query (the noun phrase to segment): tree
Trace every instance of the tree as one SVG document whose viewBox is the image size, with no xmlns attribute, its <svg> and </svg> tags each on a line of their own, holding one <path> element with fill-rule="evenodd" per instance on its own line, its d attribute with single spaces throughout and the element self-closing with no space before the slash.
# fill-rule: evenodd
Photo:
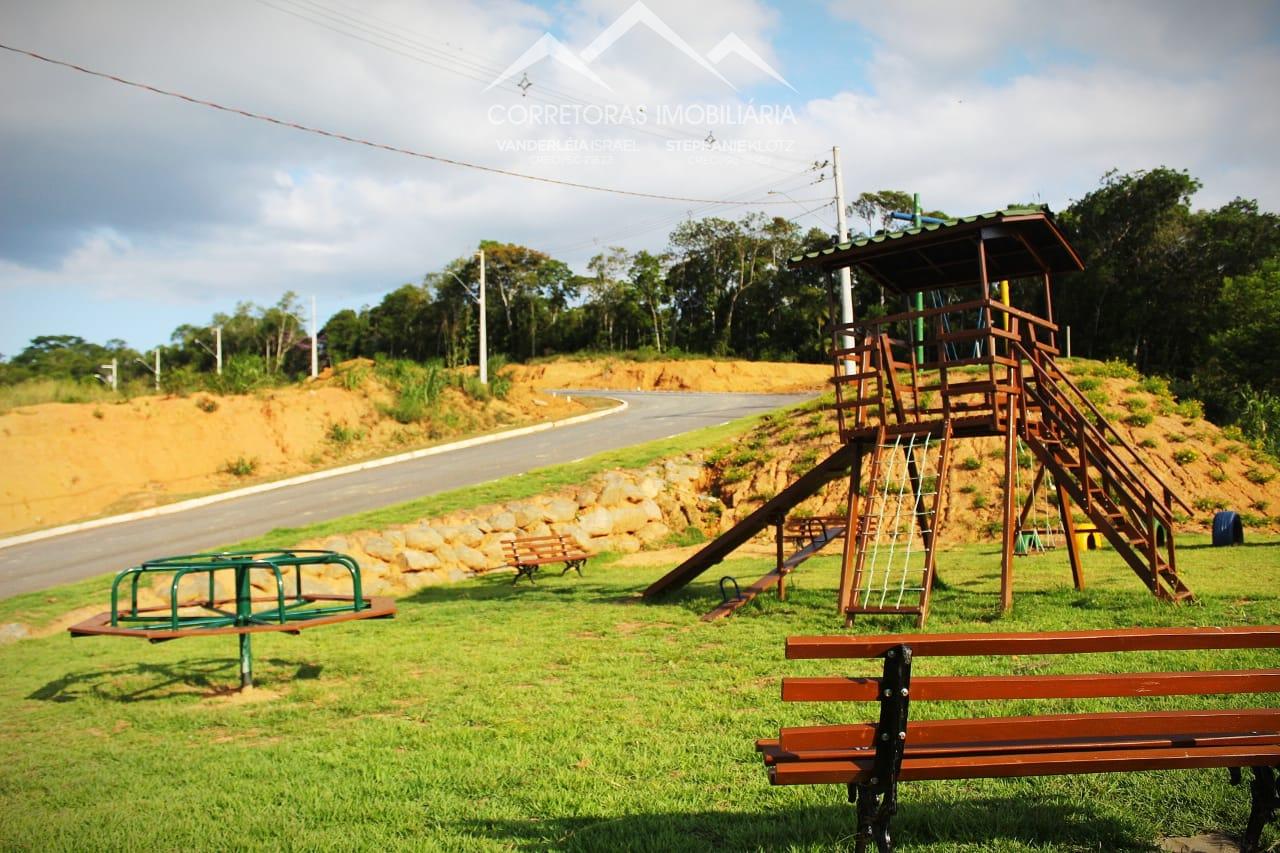
<svg viewBox="0 0 1280 853">
<path fill-rule="evenodd" d="M 628 275 L 632 289 L 648 312 L 652 326 L 653 346 L 659 353 L 663 350 L 662 315 L 670 297 L 670 291 L 667 280 L 667 272 L 671 257 L 666 253 L 655 255 L 642 250 L 632 257 Z"/>
</svg>

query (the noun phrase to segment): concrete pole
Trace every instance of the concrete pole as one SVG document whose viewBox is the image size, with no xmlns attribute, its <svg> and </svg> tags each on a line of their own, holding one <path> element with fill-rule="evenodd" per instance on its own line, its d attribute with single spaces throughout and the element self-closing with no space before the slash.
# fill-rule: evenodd
<svg viewBox="0 0 1280 853">
<path fill-rule="evenodd" d="M 313 294 L 311 298 L 311 362 L 310 366 L 311 376 L 314 380 L 318 375 L 318 323 L 316 303 L 316 298 Z"/>
<path fill-rule="evenodd" d="M 161 387 L 161 371 L 160 348 L 158 345 L 155 350 L 154 359 L 154 368 L 155 390 L 160 393 Z"/>
<path fill-rule="evenodd" d="M 222 326 L 214 326 L 215 338 L 215 349 L 216 371 L 217 375 L 221 375 L 222 371 Z"/>
<path fill-rule="evenodd" d="M 837 243 L 845 242 L 848 238 L 844 195 L 839 146 L 833 146 L 833 177 L 835 185 L 837 224 Z M 839 270 L 841 321 L 842 325 L 853 322 L 853 308 L 851 274 L 849 267 L 843 267 Z M 852 348 L 855 344 L 854 339 L 847 334 L 843 334 L 841 344 L 842 348 Z M 855 371 L 853 360 L 846 358 L 844 362 L 844 368 L 846 375 Z"/>
<path fill-rule="evenodd" d="M 487 365 L 487 334 L 485 257 L 483 249 L 478 252 L 479 260 L 479 376 L 481 383 L 487 384 L 488 380 Z"/>
</svg>

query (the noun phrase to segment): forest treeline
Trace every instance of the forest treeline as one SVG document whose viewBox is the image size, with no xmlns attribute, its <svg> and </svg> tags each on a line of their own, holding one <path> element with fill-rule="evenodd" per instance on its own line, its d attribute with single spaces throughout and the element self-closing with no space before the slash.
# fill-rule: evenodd
<svg viewBox="0 0 1280 853">
<path fill-rule="evenodd" d="M 1179 391 L 1199 397 L 1218 420 L 1257 420 L 1256 432 L 1280 421 L 1280 217 L 1241 197 L 1213 209 L 1193 209 L 1191 199 L 1202 185 L 1187 172 L 1163 167 L 1124 174 L 1108 173 L 1098 187 L 1060 212 L 1057 217 L 1087 265 L 1084 272 L 1060 278 L 1054 292 L 1058 323 L 1071 326 L 1074 355 L 1130 361 L 1145 373 L 1169 376 Z M 830 245 L 832 234 L 778 217 L 753 214 L 734 220 L 710 216 L 676 225 L 661 252 L 607 248 L 591 259 L 582 273 L 534 247 L 484 240 L 489 350 L 515 360 L 572 352 L 644 350 L 774 360 L 824 361 L 832 309 L 831 276 L 786 265 L 794 254 Z M 320 333 L 321 362 L 378 356 L 463 366 L 476 361 L 478 259 L 473 254 L 390 291 L 378 305 L 338 311 Z M 179 326 L 161 353 L 170 389 L 205 381 L 213 368 L 211 326 L 221 326 L 229 386 L 305 373 L 311 361 L 302 305 L 291 292 L 269 307 L 244 303 L 204 324 Z M 0 362 L 0 385 L 35 377 L 91 377 L 104 360 L 117 357 L 125 376 L 150 379 L 137 354 L 119 340 L 97 345 L 71 335 L 36 337 L 24 351 Z M 861 192 L 850 206 L 853 227 L 865 234 L 908 225 L 888 215 L 911 207 L 911 196 L 899 191 Z M 855 307 L 861 317 L 899 309 L 872 283 L 855 280 Z"/>
</svg>

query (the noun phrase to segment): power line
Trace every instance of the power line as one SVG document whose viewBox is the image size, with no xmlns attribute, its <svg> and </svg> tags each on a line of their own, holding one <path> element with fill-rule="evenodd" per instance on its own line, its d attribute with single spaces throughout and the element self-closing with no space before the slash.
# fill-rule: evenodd
<svg viewBox="0 0 1280 853">
<path fill-rule="evenodd" d="M 447 50 L 430 43 L 435 40 L 390 22 L 382 23 L 377 18 L 336 0 L 338 6 L 346 6 L 349 11 L 326 5 L 318 0 L 257 0 L 260 4 L 342 35 L 446 72 L 481 83 L 488 82 L 503 70 L 503 66 L 469 51 L 464 52 L 445 43 Z M 593 101 L 540 82 L 521 94 L 546 103 L 555 103 L 542 92 L 579 105 L 597 105 Z M 635 127 L 635 131 L 661 139 L 671 140 L 701 138 L 701 132 L 696 134 L 677 128 L 658 128 L 650 129 Z M 786 168 L 746 156 L 730 155 L 742 162 L 782 171 Z M 775 153 L 765 153 L 765 158 L 782 162 L 807 163 L 806 159 Z"/>
<path fill-rule="evenodd" d="M 134 88 L 177 99 L 193 104 L 263 122 L 357 145 L 488 173 L 566 187 L 629 197 L 656 199 L 701 204 L 736 204 L 731 200 L 698 198 L 637 191 L 539 176 L 405 148 L 306 125 L 272 116 L 222 104 L 131 80 L 23 49 L 0 43 L 0 49 Z M 759 204 L 786 204 L 786 201 L 763 201 Z"/>
</svg>

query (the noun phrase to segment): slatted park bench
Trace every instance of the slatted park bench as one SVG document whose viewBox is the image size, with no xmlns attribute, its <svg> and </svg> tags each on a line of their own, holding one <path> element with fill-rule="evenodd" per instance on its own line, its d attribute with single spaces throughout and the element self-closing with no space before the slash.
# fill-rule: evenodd
<svg viewBox="0 0 1280 853">
<path fill-rule="evenodd" d="M 1280 766 L 1280 711 L 1271 695 L 1247 709 L 1160 710 L 950 719 L 908 719 L 914 702 L 1193 696 L 1280 693 L 1280 669 L 1023 675 L 911 676 L 914 658 L 1037 655 L 1226 649 L 1274 649 L 1280 646 L 1280 626 L 1257 627 L 1128 629 L 1050 633 L 791 637 L 786 642 L 787 659 L 884 659 L 880 677 L 795 677 L 782 680 L 782 700 L 813 702 L 879 702 L 877 719 L 849 724 L 782 728 L 778 738 L 756 741 L 775 785 L 844 784 L 857 808 L 857 850 L 862 853 L 870 842 L 882 853 L 892 850 L 889 826 L 898 806 L 897 783 L 921 780 L 1034 776 L 1195 768 L 1228 768 L 1233 784 L 1241 782 L 1241 768 L 1251 768 L 1251 807 L 1241 850 L 1257 850 L 1263 829 L 1279 805 L 1274 767 Z"/>
<path fill-rule="evenodd" d="M 513 585 L 525 576 L 534 584 L 534 575 L 542 565 L 564 563 L 561 576 L 573 570 L 582 575 L 581 569 L 589 555 L 563 534 L 514 538 L 504 542 L 506 564 L 516 570 Z"/>
</svg>

